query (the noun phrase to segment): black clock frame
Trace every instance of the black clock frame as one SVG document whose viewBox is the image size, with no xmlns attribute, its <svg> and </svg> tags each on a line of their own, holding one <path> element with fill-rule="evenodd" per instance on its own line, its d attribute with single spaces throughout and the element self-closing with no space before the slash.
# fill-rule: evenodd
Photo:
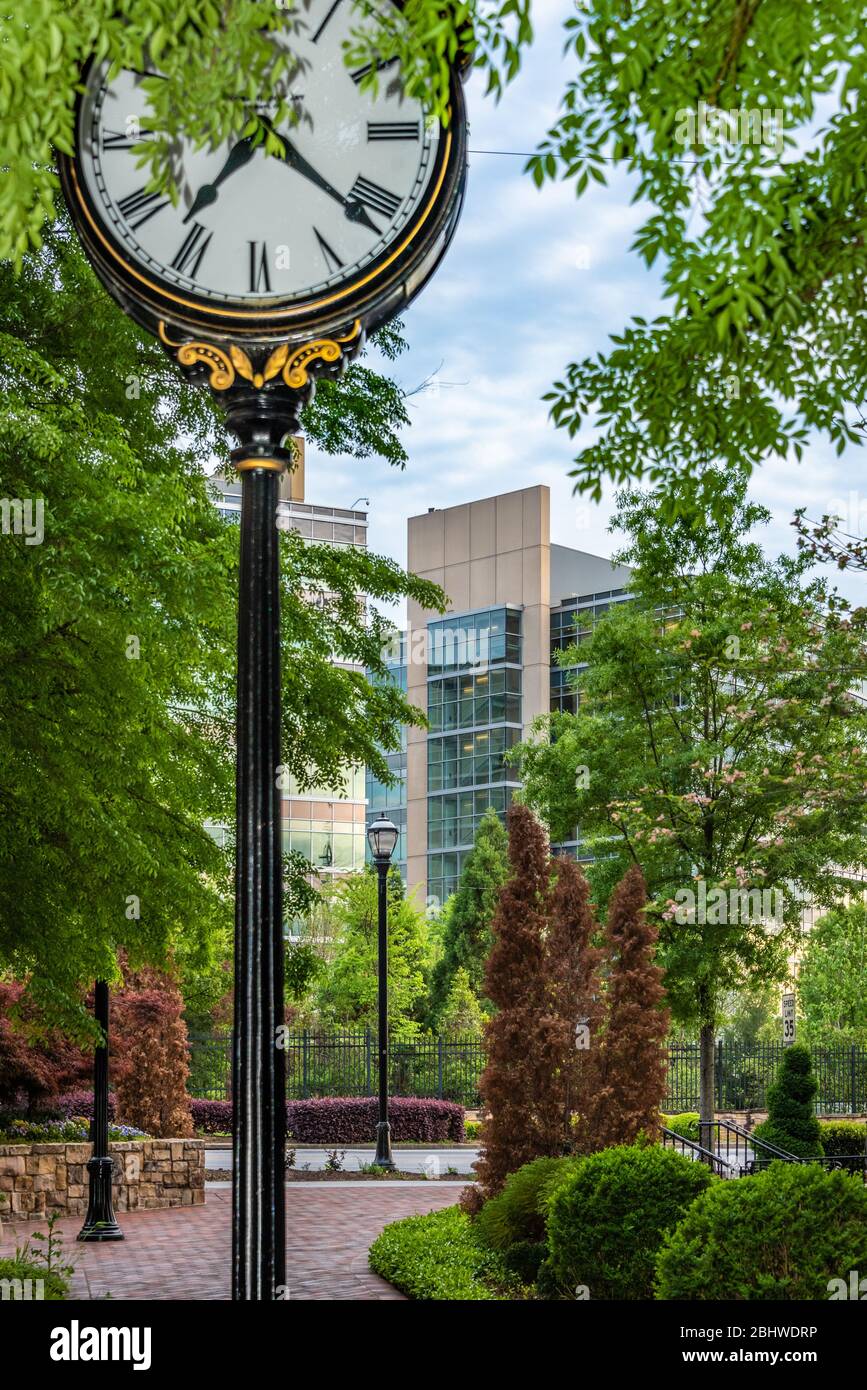
<svg viewBox="0 0 867 1390">
<path fill-rule="evenodd" d="M 234 342 L 268 345 L 305 342 L 318 337 L 337 338 L 359 320 L 366 334 L 404 309 L 432 275 L 449 244 L 460 214 L 466 171 L 466 116 L 461 73 L 455 70 L 450 83 L 449 123 L 441 128 L 427 196 L 399 234 L 397 248 L 388 247 L 349 282 L 315 295 L 238 301 L 229 308 L 147 274 L 108 225 L 78 171 L 76 158 L 58 153 L 58 168 L 63 192 L 79 236 L 101 281 L 131 317 L 159 337 L 159 324 L 224 344 Z M 86 93 L 80 92 L 75 107 L 75 143 L 82 141 L 81 115 Z M 83 70 L 82 83 L 85 88 L 94 66 L 93 60 Z"/>
</svg>

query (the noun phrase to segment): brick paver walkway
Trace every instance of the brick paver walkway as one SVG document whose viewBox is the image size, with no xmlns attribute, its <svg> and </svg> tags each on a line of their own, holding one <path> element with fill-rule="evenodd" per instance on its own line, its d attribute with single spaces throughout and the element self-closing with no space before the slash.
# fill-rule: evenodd
<svg viewBox="0 0 867 1390">
<path fill-rule="evenodd" d="M 70 1296 L 75 1299 L 113 1298 L 123 1300 L 228 1300 L 230 1291 L 231 1188 L 208 1188 L 205 1207 L 123 1213 L 118 1216 L 127 1239 L 111 1244 L 78 1244 L 75 1240 L 81 1219 L 59 1221 L 56 1228 L 63 1236 L 63 1251 L 75 1268 Z M 403 1295 L 368 1269 L 367 1254 L 369 1246 L 385 1225 L 404 1216 L 436 1210 L 458 1202 L 461 1189 L 454 1185 L 355 1186 L 300 1184 L 287 1186 L 287 1280 L 292 1300 L 368 1300 L 401 1299 Z M 44 1222 L 3 1222 L 0 1254 L 8 1255 L 35 1230 L 44 1230 Z"/>
</svg>

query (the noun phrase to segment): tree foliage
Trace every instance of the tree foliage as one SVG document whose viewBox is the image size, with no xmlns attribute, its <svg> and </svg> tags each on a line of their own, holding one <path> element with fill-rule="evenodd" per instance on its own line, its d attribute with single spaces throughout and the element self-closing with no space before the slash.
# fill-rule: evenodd
<svg viewBox="0 0 867 1390">
<path fill-rule="evenodd" d="M 490 807 L 480 821 L 473 847 L 465 859 L 456 891 L 445 906 L 442 939 L 443 954 L 433 969 L 431 987 L 431 1008 L 435 1016 L 442 1010 L 459 968 L 466 971 L 470 987 L 485 1009 L 490 1002 L 483 998 L 485 964 L 493 943 L 491 927 L 500 889 L 508 874 L 507 835 L 497 812 Z"/>
<path fill-rule="evenodd" d="M 609 351 L 570 364 L 550 394 L 553 418 L 573 435 L 595 417 L 601 431 L 576 457 L 576 483 L 599 497 L 602 481 L 646 478 L 673 508 L 689 500 L 715 505 L 719 463 L 746 474 L 767 457 L 801 458 L 814 430 L 842 449 L 862 441 L 866 370 L 863 331 L 865 140 L 861 103 L 867 75 L 860 7 L 843 1 L 794 7 L 785 0 L 585 0 L 565 22 L 566 44 L 575 64 L 559 115 L 529 165 L 537 183 L 561 177 L 574 182 L 578 194 L 624 171 L 650 209 L 632 247 L 649 267 L 660 259 L 666 311 L 649 323 L 637 316 L 612 339 Z"/>
<path fill-rule="evenodd" d="M 726 505 L 722 523 L 694 515 L 670 522 L 647 495 L 623 494 L 615 524 L 630 537 L 622 558 L 635 567 L 631 587 L 634 600 L 607 612 L 587 640 L 563 655 L 564 666 L 587 663 L 578 673 L 579 712 L 546 717 L 520 755 L 525 798 L 542 813 L 555 839 L 570 837 L 579 825 L 584 848 L 594 857 L 587 870 L 597 899 L 604 907 L 614 884 L 632 863 L 642 867 L 659 929 L 669 999 L 677 1021 L 713 1028 L 720 998 L 727 991 L 784 977 L 786 955 L 798 936 L 804 899 L 830 906 L 844 895 L 847 881 L 867 852 L 867 801 L 865 797 L 865 708 L 850 692 L 865 670 L 864 613 L 837 607 L 822 582 L 805 580 L 805 559 L 768 561 L 748 534 L 768 513 L 746 502 L 741 481 L 719 482 Z M 769 900 L 741 897 L 762 890 L 780 895 Z M 721 890 L 725 911 L 714 907 L 713 891 Z M 707 913 L 699 907 L 702 882 L 707 894 Z"/>
<path fill-rule="evenodd" d="M 867 1046 L 867 994 L 864 989 L 867 978 L 867 905 L 861 900 L 848 906 L 834 909 L 817 922 L 806 938 L 798 978 L 798 1001 L 804 1016 L 801 1027 L 803 1039 L 813 1047 Z"/>
<path fill-rule="evenodd" d="M 118 1062 L 112 1069 L 117 1099 L 117 1111 L 124 1121 L 156 1137 L 192 1137 L 193 1127 L 186 1083 L 189 1074 L 187 1029 L 182 1016 L 183 1000 L 175 980 L 168 974 L 150 969 L 127 973 L 123 990 L 115 997 L 109 1028 L 110 1050 L 116 1039 Z"/>
<path fill-rule="evenodd" d="M 220 520 L 201 464 L 211 456 L 225 457 L 226 444 L 209 396 L 186 385 L 162 351 L 117 310 L 96 281 L 65 224 L 59 224 L 19 278 L 8 263 L 0 267 L 0 495 L 10 501 L 10 522 L 0 540 L 0 688 L 4 712 L 0 743 L 0 965 L 27 985 L 49 1017 L 82 1030 L 91 1027 L 82 996 L 94 979 L 116 980 L 115 950 L 125 948 L 132 967 L 166 961 L 171 949 L 186 979 L 200 969 L 211 975 L 204 1010 L 214 1003 L 231 917 L 228 896 L 231 843 L 222 850 L 203 827 L 208 820 L 232 824 L 235 620 L 238 531 Z M 399 746 L 400 724 L 421 718 L 392 685 L 368 683 L 362 669 L 383 673 L 384 622 L 375 615 L 365 624 L 358 602 L 361 593 L 389 602 L 411 591 L 426 605 L 440 603 L 438 590 L 406 576 L 388 559 L 306 543 L 293 532 L 283 532 L 281 546 L 283 637 L 283 760 L 301 787 L 341 783 L 352 765 L 367 763 L 387 776 L 382 750 Z M 349 383 L 344 401 L 386 435 L 396 422 L 379 408 L 390 399 Z M 337 411 L 340 403 L 328 401 L 310 410 Z"/>
<path fill-rule="evenodd" d="M 321 1020 L 337 1026 L 376 1026 L 378 1015 L 378 904 L 376 871 L 371 868 L 336 882 L 330 900 L 330 920 L 334 941 L 332 958 L 321 974 L 315 998 Z M 426 969 L 428 957 L 427 924 L 424 912 L 405 897 L 401 877 L 396 867 L 388 872 L 387 928 L 388 932 L 388 1017 L 390 1029 L 407 1037 L 418 1031 L 426 993 Z"/>
<path fill-rule="evenodd" d="M 592 943 L 596 929 L 586 880 L 578 863 L 566 857 L 551 859 L 546 835 L 533 812 L 517 803 L 508 812 L 509 876 L 501 889 L 493 926 L 494 944 L 486 965 L 485 989 L 496 1010 L 484 1027 L 488 1062 L 479 1084 L 485 1110 L 482 1133 L 482 1155 L 477 1169 L 482 1193 L 487 1197 L 500 1190 L 507 1175 L 531 1159 L 569 1154 L 576 1144 L 575 1116 L 583 1126 L 597 1079 L 593 1064 L 604 1006 L 600 969 L 601 953 Z M 590 1030 L 590 1052 L 584 1046 L 578 1028 Z"/>
</svg>

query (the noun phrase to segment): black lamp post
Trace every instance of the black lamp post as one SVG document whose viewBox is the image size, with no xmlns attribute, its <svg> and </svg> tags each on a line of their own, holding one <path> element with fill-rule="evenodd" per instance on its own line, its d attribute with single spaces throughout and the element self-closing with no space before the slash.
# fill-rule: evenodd
<svg viewBox="0 0 867 1390">
<path fill-rule="evenodd" d="M 87 1165 L 89 1185 L 88 1207 L 83 1226 L 77 1238 L 79 1241 L 96 1242 L 123 1240 L 124 1236 L 115 1219 L 112 1204 L 112 1163 L 108 1146 L 108 1054 L 109 994 L 107 981 L 98 981 L 95 986 L 94 1001 L 94 1016 L 103 1033 L 104 1042 L 94 1050 L 94 1088 L 93 1117 L 91 1125 L 92 1155 Z"/>
<path fill-rule="evenodd" d="M 379 1070 L 379 1118 L 377 1128 L 377 1146 L 374 1166 L 391 1170 L 395 1168 L 391 1150 L 390 1125 L 388 1119 L 388 995 L 387 972 L 387 877 L 392 855 L 399 836 L 398 828 L 380 812 L 378 817 L 368 828 L 367 837 L 378 878 L 378 1048 Z"/>
</svg>

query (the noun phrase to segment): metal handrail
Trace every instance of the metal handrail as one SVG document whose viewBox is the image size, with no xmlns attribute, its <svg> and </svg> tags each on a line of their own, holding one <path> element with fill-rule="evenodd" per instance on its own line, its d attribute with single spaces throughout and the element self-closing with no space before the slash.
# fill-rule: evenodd
<svg viewBox="0 0 867 1390">
<path fill-rule="evenodd" d="M 717 1120 L 710 1122 L 719 1131 L 724 1130 L 735 1135 L 756 1150 L 763 1150 L 776 1159 L 789 1162 L 797 1162 L 802 1161 L 799 1157 L 766 1140 L 756 1136 L 735 1122 Z"/>
<path fill-rule="evenodd" d="M 718 1154 L 662 1125 L 661 1130 L 663 1146 L 677 1146 L 687 1149 L 691 1152 L 696 1161 L 701 1161 L 714 1169 L 719 1177 L 732 1176 L 735 1172 L 735 1166 L 730 1163 Z M 729 1170 L 727 1174 L 722 1170 Z"/>
</svg>

